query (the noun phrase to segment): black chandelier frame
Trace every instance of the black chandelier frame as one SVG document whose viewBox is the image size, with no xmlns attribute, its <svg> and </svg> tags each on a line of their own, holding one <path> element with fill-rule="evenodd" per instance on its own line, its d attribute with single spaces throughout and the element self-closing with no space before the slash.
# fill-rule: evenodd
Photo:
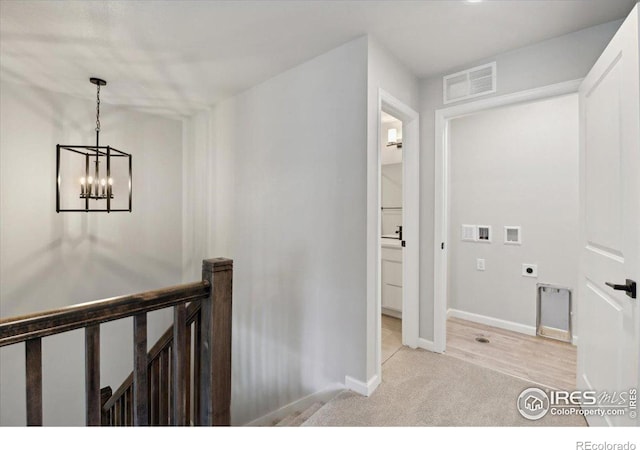
<svg viewBox="0 0 640 450">
<path fill-rule="evenodd" d="M 110 146 L 99 146 L 100 124 L 100 87 L 108 84 L 104 80 L 92 77 L 89 81 L 97 87 L 96 121 L 96 145 L 67 145 L 57 144 L 56 149 L 56 212 L 132 212 L 132 155 Z M 85 209 L 79 208 L 69 209 L 61 207 L 61 156 L 63 150 L 83 155 L 85 159 L 85 172 L 84 176 L 85 184 L 80 184 L 82 188 L 80 198 L 84 200 Z M 111 201 L 113 197 L 111 177 L 111 158 L 128 158 L 128 208 L 111 208 Z M 100 158 L 106 158 L 106 183 L 102 185 L 102 193 L 100 193 L 100 185 L 99 170 Z M 106 200 L 106 208 L 99 209 L 92 207 L 91 200 Z M 90 172 L 91 160 L 95 156 L 95 171 L 93 175 Z M 88 181 L 94 174 L 96 178 L 94 185 Z"/>
<path fill-rule="evenodd" d="M 110 146 L 98 146 L 66 145 L 58 144 L 56 151 L 57 157 L 56 182 L 56 212 L 132 212 L 132 155 Z M 103 196 L 97 195 L 84 195 L 80 196 L 85 200 L 85 209 L 65 209 L 61 208 L 60 194 L 61 170 L 61 150 L 73 152 L 85 156 L 85 180 L 92 176 L 90 172 L 91 160 L 94 156 L 97 160 L 101 157 L 106 158 L 106 179 L 111 179 L 111 158 L 128 158 L 128 168 L 129 172 L 128 177 L 129 184 L 128 195 L 128 208 L 115 209 L 111 208 L 111 199 L 113 198 L 112 187 L 110 184 L 106 184 L 107 195 Z M 106 200 L 106 209 L 97 209 L 91 207 L 90 200 L 102 200 Z"/>
</svg>

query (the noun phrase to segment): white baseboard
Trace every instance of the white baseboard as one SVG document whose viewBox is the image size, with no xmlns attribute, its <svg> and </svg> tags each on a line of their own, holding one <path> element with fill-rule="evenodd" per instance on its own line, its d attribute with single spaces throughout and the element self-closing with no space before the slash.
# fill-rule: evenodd
<svg viewBox="0 0 640 450">
<path fill-rule="evenodd" d="M 533 336 L 536 336 L 536 327 L 487 316 L 454 309 L 449 309 L 447 313 L 447 317 L 453 317 L 478 323 L 508 330 Z"/>
<path fill-rule="evenodd" d="M 419 348 L 433 352 L 436 352 L 434 342 L 423 338 L 418 338 L 418 346 Z"/>
<path fill-rule="evenodd" d="M 382 307 L 381 306 L 382 315 L 386 315 L 400 319 L 402 319 L 402 312 L 390 308 Z"/>
<path fill-rule="evenodd" d="M 350 390 L 362 395 L 369 397 L 373 393 L 380 383 L 380 379 L 378 375 L 374 375 L 366 383 L 356 379 L 349 376 L 345 376 L 345 387 Z"/>
<path fill-rule="evenodd" d="M 270 426 L 288 416 L 296 412 L 301 412 L 308 408 L 316 402 L 321 402 L 325 403 L 334 398 L 339 393 L 345 389 L 345 386 L 339 383 L 334 383 L 321 390 L 301 398 L 282 407 L 258 418 L 244 425 L 245 426 Z"/>
</svg>

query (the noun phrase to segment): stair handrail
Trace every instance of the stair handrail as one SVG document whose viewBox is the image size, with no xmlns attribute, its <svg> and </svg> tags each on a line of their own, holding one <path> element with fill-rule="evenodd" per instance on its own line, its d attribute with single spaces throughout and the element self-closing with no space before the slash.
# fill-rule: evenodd
<svg viewBox="0 0 640 450">
<path fill-rule="evenodd" d="M 203 259 L 202 277 L 201 281 L 140 293 L 89 302 L 57 309 L 14 317 L 0 319 L 0 347 L 25 342 L 26 356 L 26 391 L 27 425 L 42 425 L 42 338 L 81 328 L 85 328 L 85 371 L 86 425 L 101 426 L 102 404 L 100 382 L 100 324 L 128 317 L 134 317 L 133 425 L 149 425 L 148 415 L 147 312 L 169 307 L 174 307 L 173 340 L 177 354 L 184 347 L 187 323 L 187 304 L 198 301 L 200 305 L 199 379 L 198 394 L 200 402 L 196 425 L 230 425 L 231 375 L 231 325 L 233 260 L 225 258 Z M 184 365 L 184 358 L 178 357 L 173 360 L 174 382 L 174 424 L 186 425 L 185 415 L 187 369 Z"/>
</svg>

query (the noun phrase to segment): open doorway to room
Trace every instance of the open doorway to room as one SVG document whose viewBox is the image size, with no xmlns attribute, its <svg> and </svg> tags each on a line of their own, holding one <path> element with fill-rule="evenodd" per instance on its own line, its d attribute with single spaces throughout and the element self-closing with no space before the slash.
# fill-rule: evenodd
<svg viewBox="0 0 640 450">
<path fill-rule="evenodd" d="M 445 128 L 444 150 L 443 235 L 447 247 L 440 260 L 441 286 L 444 304 L 436 305 L 436 347 L 450 355 L 551 388 L 572 390 L 576 388 L 576 326 L 574 322 L 579 263 L 579 182 L 578 178 L 579 132 L 578 95 L 574 94 L 545 96 L 527 102 L 505 100 L 505 104 L 449 115 Z"/>
<path fill-rule="evenodd" d="M 380 128 L 381 132 L 380 144 L 381 180 L 380 186 L 381 194 L 381 211 L 380 215 L 381 243 L 380 253 L 381 265 L 381 361 L 382 365 L 398 350 L 402 347 L 402 301 L 403 293 L 402 289 L 403 239 L 403 168 L 402 121 L 390 114 L 382 111 Z"/>
<path fill-rule="evenodd" d="M 417 348 L 419 341 L 419 279 L 420 269 L 419 250 L 420 246 L 419 225 L 419 116 L 416 111 L 384 90 L 378 89 L 378 110 L 375 152 L 369 152 L 368 164 L 371 169 L 375 168 L 376 178 L 370 181 L 368 191 L 369 229 L 367 243 L 368 265 L 368 290 L 372 295 L 368 297 L 370 323 L 373 327 L 369 347 L 376 372 L 359 391 L 369 396 L 382 380 L 382 365 L 402 346 Z"/>
</svg>

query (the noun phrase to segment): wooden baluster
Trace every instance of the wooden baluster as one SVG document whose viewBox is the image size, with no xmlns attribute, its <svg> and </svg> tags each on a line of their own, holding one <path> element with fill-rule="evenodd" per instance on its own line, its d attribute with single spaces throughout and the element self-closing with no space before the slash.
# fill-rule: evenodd
<svg viewBox="0 0 640 450">
<path fill-rule="evenodd" d="M 101 426 L 110 426 L 110 410 L 105 410 L 104 407 L 106 403 L 112 395 L 112 390 L 110 386 L 100 389 L 100 399 L 101 421 Z"/>
<path fill-rule="evenodd" d="M 43 426 L 42 413 L 42 361 L 41 338 L 35 338 L 25 341 L 26 357 L 26 398 L 27 426 Z"/>
<path fill-rule="evenodd" d="M 201 424 L 206 426 L 215 425 L 230 425 L 231 377 L 231 336 L 232 302 L 232 260 L 224 258 L 217 258 L 203 261 L 203 280 L 209 281 L 211 288 L 209 297 L 202 300 L 201 315 L 202 325 L 200 394 L 201 398 Z"/>
<path fill-rule="evenodd" d="M 167 349 L 169 357 L 169 368 L 168 399 L 169 408 L 168 421 L 168 425 L 175 425 L 174 419 L 174 396 L 173 392 L 174 382 L 174 374 L 173 367 L 174 353 L 171 344 Z"/>
<path fill-rule="evenodd" d="M 185 358 L 185 381 L 186 379 L 185 388 L 185 425 L 191 425 L 191 359 L 191 324 L 186 324 L 185 331 L 185 344 L 186 346 L 184 350 Z"/>
<path fill-rule="evenodd" d="M 148 368 L 147 353 L 147 317 L 146 313 L 141 313 L 134 316 L 134 366 L 133 389 L 134 426 L 145 426 L 149 425 L 147 404 L 148 398 L 147 373 Z"/>
<path fill-rule="evenodd" d="M 131 424 L 131 419 L 129 416 L 129 402 L 130 404 L 129 395 L 129 389 L 127 388 L 122 394 L 122 424 L 126 427 L 130 426 Z"/>
<path fill-rule="evenodd" d="M 122 403 L 122 418 L 123 426 L 127 426 L 129 425 L 128 412 L 128 404 L 127 397 L 128 393 L 126 389 L 122 394 L 120 400 Z"/>
<path fill-rule="evenodd" d="M 149 425 L 151 426 L 153 425 L 152 414 L 152 362 L 150 359 L 148 363 L 147 381 L 147 385 L 149 390 L 149 394 L 147 406 L 148 412 L 147 412 L 149 419 Z"/>
<path fill-rule="evenodd" d="M 169 408 L 168 404 L 169 400 L 169 360 L 168 349 L 164 349 L 161 353 L 160 364 L 160 382 L 159 405 L 159 425 L 164 426 L 168 425 L 169 412 Z"/>
<path fill-rule="evenodd" d="M 114 407 L 115 408 L 114 413 L 114 425 L 117 426 L 121 426 L 121 420 L 120 401 L 116 400 Z"/>
<path fill-rule="evenodd" d="M 173 421 L 173 425 L 182 426 L 186 426 L 186 404 L 187 358 L 187 319 L 186 304 L 182 304 L 174 306 L 173 343 L 172 355 L 173 357 L 173 404 L 174 408 Z"/>
<path fill-rule="evenodd" d="M 202 332 L 201 329 L 201 313 L 199 310 L 195 317 L 193 327 L 194 325 L 194 346 L 193 379 L 194 377 L 193 386 L 193 420 L 195 425 L 202 425 L 201 421 L 200 404 L 200 391 L 201 359 L 201 344 L 200 346 Z"/>
<path fill-rule="evenodd" d="M 212 400 L 212 359 L 211 349 L 213 334 L 212 328 L 213 278 L 213 272 L 207 272 L 211 286 L 211 292 L 208 298 L 202 300 L 200 322 L 201 329 L 200 348 L 200 383 L 199 387 L 200 417 L 199 425 L 204 426 L 211 426 L 213 409 Z M 203 278 L 205 278 L 205 267 L 203 264 Z"/>
<path fill-rule="evenodd" d="M 151 410 L 150 423 L 153 425 L 159 425 L 159 387 L 160 379 L 159 368 L 160 366 L 159 355 L 152 361 L 151 368 L 151 395 L 150 393 L 151 401 Z"/>
<path fill-rule="evenodd" d="M 132 386 L 129 390 L 129 409 L 130 425 L 134 427 L 134 418 L 133 397 L 133 390 Z M 147 417 L 149 417 L 148 413 L 148 409 L 149 399 L 147 399 Z"/>
<path fill-rule="evenodd" d="M 85 384 L 86 406 L 86 426 L 101 426 L 101 413 L 102 409 L 101 404 L 100 377 L 100 324 L 91 326 L 85 328 Z"/>
</svg>

